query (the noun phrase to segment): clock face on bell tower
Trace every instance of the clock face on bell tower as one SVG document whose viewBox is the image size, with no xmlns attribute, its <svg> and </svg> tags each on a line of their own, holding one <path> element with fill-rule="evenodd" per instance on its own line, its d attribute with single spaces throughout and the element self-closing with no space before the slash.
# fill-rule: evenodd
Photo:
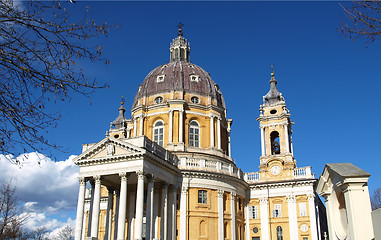
<svg viewBox="0 0 381 240">
<path fill-rule="evenodd" d="M 281 167 L 279 165 L 275 165 L 271 167 L 271 173 L 274 175 L 279 175 L 281 171 Z"/>
</svg>

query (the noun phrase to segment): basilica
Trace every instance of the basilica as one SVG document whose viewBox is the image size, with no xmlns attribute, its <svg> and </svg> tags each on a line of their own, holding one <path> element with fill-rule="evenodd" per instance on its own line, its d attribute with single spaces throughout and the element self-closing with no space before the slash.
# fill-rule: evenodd
<svg viewBox="0 0 381 240">
<path fill-rule="evenodd" d="M 131 118 L 127 118 L 123 100 L 119 109 L 119 115 L 111 124 L 105 138 L 97 143 L 83 144 L 83 152 L 73 160 L 80 167 L 79 190 L 75 235 L 76 240 L 94 239 L 115 240 L 139 240 L 143 239 L 180 240 L 324 240 L 323 233 L 327 230 L 325 209 L 315 191 L 317 180 L 309 167 L 297 167 L 293 154 L 292 123 L 284 97 L 278 90 L 274 72 L 271 73 L 269 91 L 263 98 L 258 117 L 262 153 L 258 160 L 258 172 L 242 172 L 231 155 L 231 135 L 233 120 L 228 118 L 223 94 L 218 85 L 205 70 L 190 61 L 190 48 L 180 26 L 177 37 L 170 44 L 170 61 L 150 71 L 138 89 L 131 110 Z"/>
</svg>

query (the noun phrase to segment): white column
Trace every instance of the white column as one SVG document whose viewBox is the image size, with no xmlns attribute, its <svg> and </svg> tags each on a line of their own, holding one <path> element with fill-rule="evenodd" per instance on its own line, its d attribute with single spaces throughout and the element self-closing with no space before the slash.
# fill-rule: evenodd
<svg viewBox="0 0 381 240">
<path fill-rule="evenodd" d="M 127 128 L 126 131 L 127 136 L 126 137 L 127 139 L 130 138 L 130 129 Z"/>
<path fill-rule="evenodd" d="M 177 239 L 176 235 L 177 217 L 177 211 L 176 207 L 177 197 L 177 186 L 172 186 L 171 193 L 171 238 L 172 240 L 176 240 Z"/>
<path fill-rule="evenodd" d="M 107 187 L 108 192 L 107 209 L 106 221 L 105 234 L 104 239 L 107 240 L 111 240 L 111 235 L 112 231 L 111 227 L 112 223 L 113 207 L 113 189 L 109 187 Z"/>
<path fill-rule="evenodd" d="M 138 171 L 136 172 L 138 179 L 137 185 L 136 204 L 136 210 L 135 229 L 135 237 L 133 237 L 137 240 L 141 240 L 142 238 L 143 219 L 144 197 L 144 180 L 145 176 L 143 171 Z"/>
<path fill-rule="evenodd" d="M 187 227 L 186 229 L 187 223 L 186 215 L 187 211 L 187 203 L 188 187 L 183 185 L 181 190 L 180 203 L 180 230 L 180 240 L 186 240 L 186 234 Z"/>
<path fill-rule="evenodd" d="M 234 240 L 236 240 L 236 210 L 235 206 L 236 202 L 236 193 L 233 193 L 232 191 L 231 196 L 231 238 L 229 239 Z M 246 209 L 245 210 L 246 212 Z"/>
<path fill-rule="evenodd" d="M 217 148 L 220 149 L 221 149 L 221 119 L 219 116 L 217 119 Z"/>
<path fill-rule="evenodd" d="M 86 239 L 86 235 L 84 234 L 86 234 L 85 229 L 86 229 L 86 225 L 87 221 L 86 216 L 87 212 L 85 207 L 84 217 L 83 217 L 82 232 L 81 237 L 80 239 L 84 240 Z"/>
<path fill-rule="evenodd" d="M 268 198 L 266 197 L 262 197 L 264 198 L 260 198 L 260 205 L 261 223 L 261 239 L 264 240 L 270 240 L 269 235 L 269 226 L 268 219 L 269 221 L 268 210 Z"/>
<path fill-rule="evenodd" d="M 285 153 L 289 153 L 290 151 L 289 141 L 288 128 L 288 124 L 285 124 L 284 127 L 285 137 L 284 142 L 285 140 Z"/>
<path fill-rule="evenodd" d="M 144 114 L 140 115 L 140 123 L 139 132 L 139 136 L 142 136 L 143 135 L 144 123 L 144 115 L 142 115 Z"/>
<path fill-rule="evenodd" d="M 79 184 L 80 182 L 77 208 L 76 223 L 75 236 L 75 240 L 81 240 L 82 233 L 83 229 L 82 230 L 83 224 L 84 213 L 85 195 L 86 185 L 86 181 L 84 177 L 79 177 Z"/>
<path fill-rule="evenodd" d="M 99 176 L 94 176 L 95 182 L 94 200 L 92 217 L 91 226 L 92 224 L 91 231 L 91 237 L 97 239 L 98 237 L 99 218 L 100 212 L 100 208 L 101 188 L 101 177 Z"/>
<path fill-rule="evenodd" d="M 287 198 L 288 206 L 289 223 L 290 239 L 297 240 L 299 239 L 298 236 L 297 214 L 296 203 L 296 199 L 294 195 L 289 195 L 285 198 Z"/>
<path fill-rule="evenodd" d="M 159 215 L 158 217 L 159 209 L 159 203 L 158 205 L 160 191 L 160 187 L 157 185 L 153 187 L 155 188 L 154 192 L 154 200 L 156 201 L 154 205 L 154 232 L 153 230 L 154 238 L 152 239 L 157 240 L 159 239 Z"/>
<path fill-rule="evenodd" d="M 315 201 L 314 194 L 309 194 L 307 195 L 308 199 L 309 211 L 310 219 L 311 237 L 312 240 L 318 240 L 317 222 L 316 214 L 315 209 Z"/>
<path fill-rule="evenodd" d="M 246 198 L 245 201 L 245 216 L 244 214 L 245 218 L 245 240 L 251 240 L 250 237 L 250 228 L 249 211 L 249 202 Z M 261 221 L 262 223 L 262 220 Z"/>
<path fill-rule="evenodd" d="M 134 121 L 133 127 L 135 129 L 133 130 L 134 132 L 134 137 L 137 137 L 137 119 L 135 116 Z"/>
<path fill-rule="evenodd" d="M 262 156 L 265 156 L 266 155 L 265 148 L 265 131 L 264 127 L 260 127 L 261 131 L 261 148 Z"/>
<path fill-rule="evenodd" d="M 222 190 L 218 190 L 218 240 L 224 240 L 224 218 L 223 205 L 223 201 L 224 191 Z"/>
<path fill-rule="evenodd" d="M 154 199 L 153 201 L 154 193 L 154 180 L 153 176 L 150 176 L 148 179 L 147 190 L 147 198 L 146 217 L 146 239 L 152 239 L 153 233 L 153 217 L 154 219 L 153 211 Z"/>
<path fill-rule="evenodd" d="M 215 146 L 214 143 L 214 116 L 210 116 L 210 146 L 211 148 Z"/>
<path fill-rule="evenodd" d="M 91 226 L 93 210 L 94 200 L 95 183 L 93 180 L 90 180 L 91 190 L 90 204 L 88 218 L 88 224 L 87 233 L 87 237 L 91 237 Z"/>
<path fill-rule="evenodd" d="M 118 222 L 118 226 L 117 239 L 120 240 L 124 240 L 125 238 L 125 226 L 127 198 L 127 185 L 128 175 L 125 173 L 121 173 L 119 174 L 121 181 L 120 189 L 119 204 Z"/>
<path fill-rule="evenodd" d="M 183 110 L 179 110 L 179 143 L 183 143 L 184 142 L 183 139 L 183 134 L 184 122 L 183 118 L 184 112 Z"/>
<path fill-rule="evenodd" d="M 161 217 L 161 240 L 167 240 L 168 231 L 168 185 L 167 183 L 163 183 L 162 186 L 162 197 Z"/>
<path fill-rule="evenodd" d="M 114 224 L 114 238 L 112 239 L 117 240 L 118 225 L 119 211 L 120 194 L 121 193 L 117 190 L 115 190 L 116 199 L 115 200 L 116 205 L 115 207 Z"/>
<path fill-rule="evenodd" d="M 228 139 L 228 155 L 229 157 L 233 156 L 231 154 L 231 130 L 230 123 L 228 123 L 229 125 L 227 129 Z"/>
<path fill-rule="evenodd" d="M 126 239 L 133 240 L 134 238 L 134 226 L 135 208 L 136 193 L 134 190 L 134 192 L 130 194 L 129 201 L 129 217 L 128 221 L 129 229 L 127 232 L 128 232 L 128 238 Z"/>
<path fill-rule="evenodd" d="M 173 110 L 170 110 L 169 113 L 169 138 L 168 142 L 171 143 L 173 142 Z"/>
</svg>

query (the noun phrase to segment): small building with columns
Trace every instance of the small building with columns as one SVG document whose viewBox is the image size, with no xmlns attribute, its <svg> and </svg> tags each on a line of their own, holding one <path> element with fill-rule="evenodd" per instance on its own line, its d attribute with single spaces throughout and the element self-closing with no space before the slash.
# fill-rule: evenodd
<svg viewBox="0 0 381 240">
<path fill-rule="evenodd" d="M 80 168 L 78 205 L 76 222 L 75 239 L 136 240 L 144 239 L 181 240 L 207 239 L 212 240 L 321 240 L 326 227 L 325 220 L 325 210 L 315 192 L 316 180 L 310 167 L 297 168 L 293 153 L 290 113 L 281 94 L 277 89 L 275 75 L 271 74 L 270 91 L 264 96 L 258 119 L 261 132 L 262 155 L 259 159 L 259 172 L 243 173 L 231 156 L 230 134 L 233 121 L 227 117 L 227 111 L 221 90 L 204 69 L 190 62 L 190 48 L 180 26 L 178 35 L 172 42 L 170 48 L 170 61 L 152 70 L 140 85 L 132 106 L 130 119 L 126 118 L 123 100 L 119 109 L 119 115 L 112 123 L 104 139 L 97 143 L 83 145 L 83 152 L 73 160 Z M 86 189 L 87 181 L 91 187 Z"/>
</svg>

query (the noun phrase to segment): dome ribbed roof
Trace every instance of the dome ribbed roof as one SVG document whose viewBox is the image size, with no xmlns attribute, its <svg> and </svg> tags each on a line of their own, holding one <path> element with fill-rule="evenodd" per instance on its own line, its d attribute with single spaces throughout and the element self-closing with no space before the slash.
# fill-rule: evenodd
<svg viewBox="0 0 381 240">
<path fill-rule="evenodd" d="M 137 106 L 139 99 L 145 96 L 149 96 L 172 91 L 184 91 L 185 94 L 196 94 L 204 96 L 210 96 L 217 100 L 217 105 L 221 107 L 225 108 L 225 103 L 221 92 L 217 84 L 213 81 L 208 73 L 200 67 L 194 64 L 184 61 L 172 61 L 172 62 L 162 65 L 156 68 L 147 75 L 140 87 L 135 97 L 133 107 Z"/>
</svg>

